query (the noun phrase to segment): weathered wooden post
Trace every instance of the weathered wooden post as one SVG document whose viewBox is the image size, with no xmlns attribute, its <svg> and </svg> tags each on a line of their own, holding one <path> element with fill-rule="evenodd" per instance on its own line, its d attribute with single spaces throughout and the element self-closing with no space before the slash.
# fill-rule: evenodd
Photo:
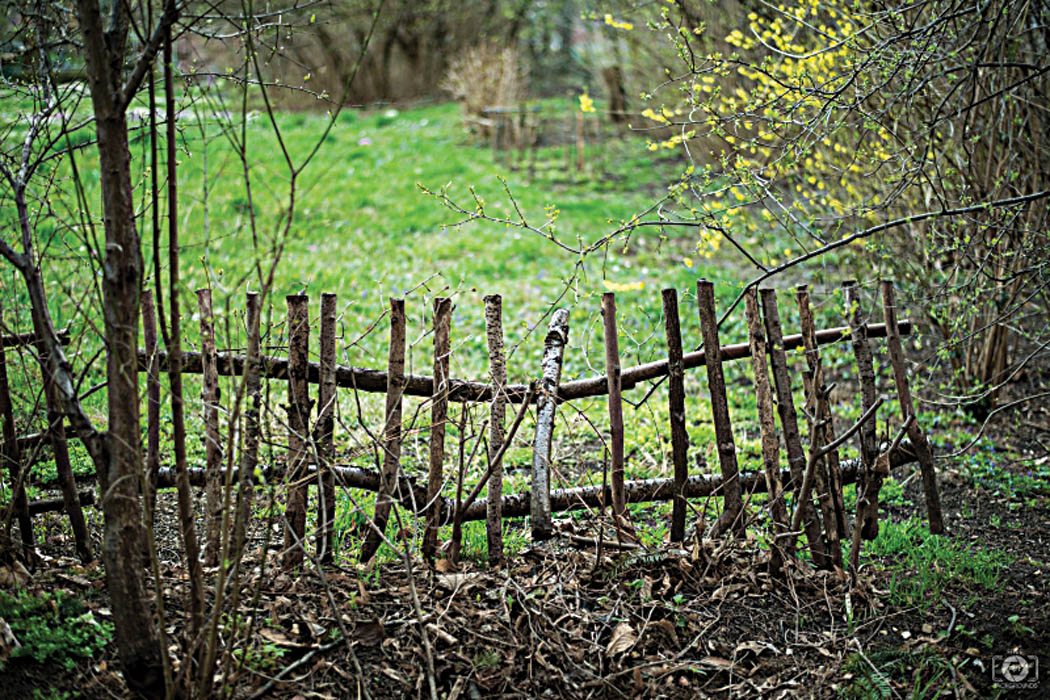
<svg viewBox="0 0 1050 700">
<path fill-rule="evenodd" d="M 254 491 L 253 478 L 258 465 L 258 455 L 260 439 L 260 416 L 262 389 L 260 378 L 261 373 L 260 344 L 261 302 L 259 294 L 255 292 L 248 292 L 246 300 L 246 320 L 247 340 L 246 355 L 244 367 L 245 385 L 244 439 L 239 468 L 238 510 L 234 531 L 234 550 L 238 556 L 243 548 L 246 537 L 247 524 L 250 518 Z"/>
<path fill-rule="evenodd" d="M 862 537 L 866 540 L 874 540 L 878 534 L 878 495 L 884 475 L 877 473 L 876 466 L 877 448 L 876 419 L 874 415 L 859 430 L 860 455 L 864 466 L 865 478 L 858 489 L 858 527 L 862 527 Z M 866 322 L 855 281 L 849 280 L 842 284 L 851 334 L 851 342 L 858 368 L 858 374 L 861 385 L 862 412 L 866 412 L 876 401 L 876 388 L 872 354 L 868 340 Z"/>
<path fill-rule="evenodd" d="M 818 514 L 810 498 L 801 499 L 800 495 L 806 462 L 805 454 L 802 446 L 788 369 L 782 327 L 780 321 L 775 289 L 761 289 L 760 295 L 771 360 L 778 412 L 784 437 L 791 480 L 787 487 L 794 492 L 796 508 L 800 508 L 801 526 L 805 532 L 814 565 L 820 568 L 827 568 L 824 541 Z M 785 549 L 794 553 L 794 535 Z"/>
<path fill-rule="evenodd" d="M 885 323 L 887 331 L 887 345 L 894 372 L 895 383 L 904 419 L 916 415 L 911 395 L 897 321 L 894 283 L 884 279 L 881 283 Z M 930 532 L 934 534 L 944 534 L 944 524 L 931 447 L 916 418 L 909 425 L 908 434 L 920 465 L 924 488 Z"/>
<path fill-rule="evenodd" d="M 3 444 L 2 457 L 6 465 L 14 491 L 11 499 L 14 512 L 18 518 L 23 550 L 27 555 L 33 552 L 35 543 L 31 516 L 28 509 L 27 499 L 21 474 L 21 457 L 13 408 L 10 397 L 4 343 L 0 341 L 0 415 L 3 421 Z M 0 305 L 0 317 L 2 317 L 2 305 Z"/>
<path fill-rule="evenodd" d="M 380 488 L 377 494 L 373 519 L 373 528 L 368 531 L 362 547 L 360 562 L 368 562 L 373 558 L 382 542 L 393 501 L 393 495 L 398 488 L 398 476 L 400 465 L 402 417 L 402 400 L 406 381 L 404 376 L 406 331 L 405 307 L 404 298 L 390 298 L 391 320 L 386 399 L 385 426 L 381 440 L 383 455 L 381 471 Z"/>
<path fill-rule="evenodd" d="M 748 324 L 750 349 L 761 435 L 761 446 L 770 506 L 775 535 L 771 547 L 770 572 L 779 572 L 783 566 L 782 536 L 788 529 L 788 521 L 782 485 L 780 481 L 779 442 L 774 419 L 773 402 L 767 363 L 767 342 L 760 315 L 757 289 L 751 287 L 745 291 L 745 310 Z"/>
<path fill-rule="evenodd" d="M 503 479 L 502 456 L 506 449 L 503 444 L 507 439 L 504 433 L 503 425 L 505 418 L 507 399 L 505 391 L 507 377 L 504 353 L 504 340 L 502 320 L 502 299 L 500 295 L 489 295 L 484 298 L 486 331 L 489 359 L 490 377 L 492 385 L 492 400 L 490 412 L 488 455 L 491 473 L 488 480 L 488 493 L 486 527 L 488 550 L 488 562 L 490 566 L 497 566 L 503 561 L 502 515 L 502 503 Z"/>
<path fill-rule="evenodd" d="M 211 289 L 203 288 L 196 291 L 200 321 L 202 370 L 203 377 L 202 402 L 204 407 L 205 479 L 205 566 L 218 567 L 221 547 L 220 538 L 222 515 L 222 480 L 219 475 L 222 464 L 222 452 L 219 425 L 219 392 L 216 348 Z"/>
<path fill-rule="evenodd" d="M 724 505 L 722 513 L 712 528 L 711 536 L 715 537 L 731 529 L 738 536 L 743 536 L 745 529 L 741 491 L 735 445 L 728 408 L 724 377 L 721 361 L 713 286 L 710 281 L 701 279 L 697 283 L 697 291 L 700 323 L 703 339 L 708 381 L 718 453 L 723 480 Z"/>
<path fill-rule="evenodd" d="M 337 295 L 333 293 L 322 293 L 321 300 L 318 411 L 315 439 L 318 455 L 318 520 L 316 550 L 319 560 L 323 563 L 331 563 L 334 558 L 334 544 L 333 526 L 336 514 L 336 495 L 334 475 L 330 467 L 335 458 L 334 437 L 336 393 L 336 345 Z"/>
<path fill-rule="evenodd" d="M 668 353 L 668 366 L 669 388 L 668 395 L 672 450 L 672 458 L 674 469 L 674 487 L 670 536 L 671 542 L 683 542 L 685 533 L 686 501 L 684 494 L 685 483 L 688 478 L 688 438 L 685 419 L 685 406 L 683 354 L 677 293 L 675 289 L 669 288 L 662 291 L 663 306 Z"/>
<path fill-rule="evenodd" d="M 145 465 L 146 471 L 146 497 L 149 502 L 149 512 L 151 520 L 146 526 L 152 527 L 155 513 L 157 475 L 160 468 L 159 440 L 160 434 L 160 362 L 157 353 L 158 341 L 156 309 L 152 290 L 145 288 L 142 292 L 142 309 L 145 349 L 148 359 L 147 374 L 147 445 Z"/>
<path fill-rule="evenodd" d="M 442 517 L 440 496 L 444 479 L 443 473 L 450 373 L 450 331 L 452 312 L 452 300 L 447 297 L 434 298 L 434 317 L 433 321 L 434 335 L 433 393 L 431 403 L 431 421 L 429 451 L 429 469 L 427 494 L 426 523 L 423 545 L 424 556 L 432 560 L 437 552 L 438 530 Z"/>
<path fill-rule="evenodd" d="M 618 345 L 615 298 L 614 292 L 604 292 L 602 298 L 602 313 L 604 334 L 605 364 L 608 387 L 608 410 L 610 422 L 610 479 L 613 514 L 615 518 L 621 518 L 625 515 L 626 505 L 624 490 L 624 434 L 621 380 L 621 366 Z"/>
<path fill-rule="evenodd" d="M 797 299 L 800 312 L 800 323 L 807 364 L 807 369 L 803 375 L 810 435 L 810 452 L 815 453 L 834 441 L 834 431 L 816 336 L 808 289 L 804 284 L 797 287 Z M 841 541 L 848 533 L 844 520 L 844 512 L 840 514 L 836 501 L 833 476 L 839 469 L 837 451 L 832 451 L 816 462 L 814 469 L 815 483 L 824 523 L 829 568 L 835 566 L 842 568 Z M 802 498 L 806 495 L 803 489 Z"/>
<path fill-rule="evenodd" d="M 287 428 L 288 448 L 286 467 L 288 490 L 285 514 L 286 518 L 283 563 L 286 570 L 302 564 L 304 555 L 306 514 L 308 493 L 307 460 L 307 441 L 310 413 L 310 403 L 308 389 L 308 377 L 309 319 L 308 312 L 309 296 L 301 294 L 287 295 L 288 355 L 288 385 Z"/>
<path fill-rule="evenodd" d="M 568 309 L 556 309 L 553 314 L 549 324 L 542 361 L 542 377 L 539 397 L 537 403 L 537 423 L 534 444 L 530 510 L 533 540 L 549 539 L 553 534 L 550 498 L 550 462 L 552 454 L 554 424 L 563 358 L 568 335 Z"/>
</svg>

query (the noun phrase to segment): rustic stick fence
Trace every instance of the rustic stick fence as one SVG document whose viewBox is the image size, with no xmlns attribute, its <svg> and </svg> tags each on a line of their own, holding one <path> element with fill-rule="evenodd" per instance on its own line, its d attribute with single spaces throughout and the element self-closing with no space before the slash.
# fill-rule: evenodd
<svg viewBox="0 0 1050 700">
<path fill-rule="evenodd" d="M 560 308 L 551 315 L 536 383 L 509 385 L 503 352 L 502 305 L 499 296 L 485 297 L 485 319 L 490 368 L 488 383 L 451 378 L 452 300 L 433 300 L 433 376 L 406 375 L 406 320 L 404 299 L 391 298 L 389 355 L 386 371 L 336 365 L 336 295 L 322 295 L 319 363 L 309 362 L 309 297 L 287 296 L 287 359 L 259 354 L 260 298 L 250 293 L 247 300 L 248 353 L 216 351 L 209 292 L 198 293 L 203 350 L 168 358 L 157 346 L 156 332 L 146 317 L 146 349 L 140 352 L 138 369 L 146 375 L 150 423 L 147 429 L 148 482 L 162 488 L 177 484 L 176 470 L 160 467 L 155 440 L 160 366 L 175 364 L 182 373 L 203 374 L 206 466 L 187 469 L 183 479 L 206 488 L 206 557 L 211 558 L 221 511 L 220 484 L 238 484 L 244 508 L 256 473 L 288 480 L 283 564 L 289 568 L 302 562 L 308 539 L 306 513 L 309 486 L 316 485 L 320 512 L 315 539 L 320 560 L 331 561 L 336 545 L 332 535 L 337 484 L 378 494 L 359 557 L 366 561 L 376 554 L 394 503 L 424 518 L 423 553 L 431 559 L 438 553 L 438 526 L 453 523 L 456 539 L 463 522 L 485 519 L 490 563 L 503 559 L 502 521 L 528 514 L 534 540 L 555 535 L 552 513 L 611 505 L 616 528 L 629 530 L 627 503 L 672 500 L 671 541 L 684 540 L 688 498 L 721 497 L 724 507 L 708 533 L 742 535 L 749 515 L 744 494 L 766 492 L 774 531 L 770 568 L 778 569 L 795 556 L 795 537 L 803 533 L 815 566 L 842 569 L 841 542 L 852 540 L 850 568 L 855 569 L 858 541 L 877 536 L 879 488 L 892 468 L 915 461 L 920 462 L 931 531 L 944 529 L 929 443 L 915 418 L 900 339 L 911 331 L 909 322 L 897 320 L 892 282 L 880 284 L 885 323 L 867 323 L 852 282 L 843 285 L 849 326 L 816 330 L 807 288 L 796 290 L 802 333 L 784 336 L 774 291 L 749 289 L 744 296 L 749 342 L 727 346 L 720 343 L 713 284 L 701 279 L 697 286 L 697 309 L 704 349 L 683 354 L 677 292 L 663 290 L 667 359 L 621 368 L 614 294 L 602 298 L 606 375 L 564 382 L 560 380 L 569 331 L 569 311 Z M 607 396 L 610 425 L 610 483 L 551 491 L 552 453 L 558 404 L 593 396 Z M 666 479 L 624 480 L 623 394 L 641 382 L 668 376 L 668 402 L 674 476 Z M 384 427 L 374 438 L 381 458 L 379 471 L 337 463 L 333 444 L 338 388 L 385 394 Z M 455 499 L 443 495 L 448 402 L 488 403 L 486 470 L 469 495 L 463 498 L 463 424 L 460 431 L 459 486 Z M 762 471 L 740 471 L 722 368 L 725 362 L 750 357 L 761 437 Z M 685 371 L 705 365 L 720 468 L 717 474 L 689 474 L 685 405 Z M 859 376 L 862 418 L 836 437 L 820 346 L 850 339 Z M 259 469 L 262 379 L 288 381 L 286 462 Z M 870 339 L 886 337 L 903 418 L 899 436 L 887 447 L 876 444 L 875 421 L 879 406 Z M 234 474 L 223 472 L 218 385 L 218 376 L 245 377 L 242 457 Z M 406 395 L 429 398 L 431 422 L 425 485 L 402 470 L 403 400 Z M 536 404 L 529 491 L 503 496 L 503 458 L 531 404 Z M 4 422 L 3 455 L 15 486 L 21 487 L 28 465 L 18 452 L 36 438 L 17 438 L 0 347 L 0 409 Z M 17 487 L 7 513 L 16 513 L 25 533 L 33 513 L 62 508 L 74 519 L 82 502 L 94 502 L 92 491 L 79 492 L 59 467 L 64 500 L 29 504 Z M 806 361 L 803 378 L 809 436 L 808 458 L 801 439 L 785 351 L 802 347 Z M 842 488 L 848 483 L 858 483 L 856 523 L 852 525 L 843 505 Z M 860 458 L 841 461 L 837 449 L 856 433 Z M 47 435 L 58 456 L 62 438 L 61 421 L 51 420 Z M 509 430 L 504 430 L 507 404 L 522 404 Z M 3 348 L 33 341 L 32 336 L 6 336 Z M 317 403 L 310 401 L 309 385 L 318 385 Z M 781 468 L 780 443 L 786 448 L 787 468 Z M 149 298 L 143 314 L 154 314 Z"/>
</svg>

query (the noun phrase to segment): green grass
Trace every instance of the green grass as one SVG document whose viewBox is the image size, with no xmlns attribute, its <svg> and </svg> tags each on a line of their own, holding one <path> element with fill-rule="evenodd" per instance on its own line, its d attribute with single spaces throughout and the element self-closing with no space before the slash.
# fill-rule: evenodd
<svg viewBox="0 0 1050 700">
<path fill-rule="evenodd" d="M 944 591 L 950 587 L 959 587 L 972 598 L 982 590 L 991 590 L 997 584 L 1001 570 L 1010 564 L 1011 559 L 1003 553 L 963 544 L 948 537 L 930 534 L 925 524 L 916 518 L 901 522 L 883 521 L 878 538 L 865 547 L 864 555 L 883 569 L 886 574 L 890 601 L 896 605 L 913 606 L 924 609 L 938 604 Z"/>
</svg>

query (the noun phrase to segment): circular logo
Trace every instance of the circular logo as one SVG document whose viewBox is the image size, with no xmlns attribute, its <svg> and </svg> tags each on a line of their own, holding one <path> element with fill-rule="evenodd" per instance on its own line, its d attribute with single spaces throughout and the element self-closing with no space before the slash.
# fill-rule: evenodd
<svg viewBox="0 0 1050 700">
<path fill-rule="evenodd" d="M 1012 683 L 1018 683 L 1022 682 L 1028 677 L 1030 670 L 1030 665 L 1027 659 L 1023 656 L 1014 654 L 1007 657 L 1003 660 L 1001 670 L 1004 679 Z"/>
</svg>

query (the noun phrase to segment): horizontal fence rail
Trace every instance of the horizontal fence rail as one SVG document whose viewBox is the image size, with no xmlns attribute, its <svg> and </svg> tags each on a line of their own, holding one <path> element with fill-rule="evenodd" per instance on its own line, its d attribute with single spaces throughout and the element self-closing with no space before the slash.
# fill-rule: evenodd
<svg viewBox="0 0 1050 700">
<path fill-rule="evenodd" d="M 339 365 L 336 369 L 336 385 L 341 388 L 350 388 L 369 393 L 387 393 L 387 371 Z M 583 398 L 608 395 L 608 380 L 606 374 L 560 383 L 557 398 L 562 402 Z M 460 402 L 485 402 L 492 400 L 492 384 L 450 378 L 448 400 Z M 634 389 L 638 383 L 668 375 L 668 361 L 663 359 L 623 369 L 621 373 L 621 389 Z M 434 395 L 434 381 L 431 375 L 406 375 L 403 394 L 428 398 Z M 219 376 L 243 376 L 246 357 L 242 354 L 218 353 L 217 363 Z M 288 379 L 288 359 L 264 355 L 260 360 L 262 378 Z M 845 326 L 816 331 L 817 345 L 824 345 L 840 342 L 850 337 L 850 327 Z M 185 350 L 182 354 L 181 371 L 188 374 L 201 374 L 203 370 L 202 354 Z M 742 359 L 751 356 L 749 343 L 721 346 L 719 355 L 722 361 Z M 513 403 L 521 403 L 527 394 L 528 384 L 511 384 L 506 386 L 506 398 Z M 705 364 L 705 351 L 700 350 L 683 355 L 683 369 L 697 368 Z M 867 324 L 867 338 L 883 338 L 888 334 L 885 323 Z M 793 350 L 803 346 L 802 334 L 784 336 L 784 350 Z M 309 383 L 320 383 L 320 365 L 315 362 L 309 362 L 307 379 Z M 138 353 L 138 370 L 145 373 L 151 359 L 143 349 Z M 898 324 L 899 335 L 909 335 L 913 329 L 910 320 L 900 320 Z M 167 361 L 167 353 L 159 350 L 158 356 L 163 367 Z"/>
</svg>

